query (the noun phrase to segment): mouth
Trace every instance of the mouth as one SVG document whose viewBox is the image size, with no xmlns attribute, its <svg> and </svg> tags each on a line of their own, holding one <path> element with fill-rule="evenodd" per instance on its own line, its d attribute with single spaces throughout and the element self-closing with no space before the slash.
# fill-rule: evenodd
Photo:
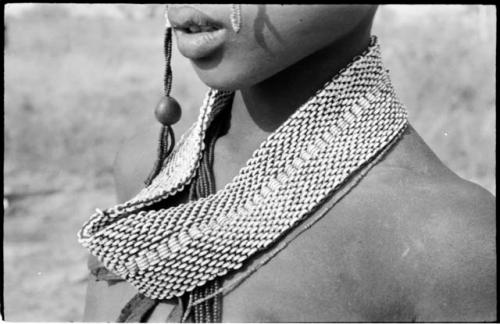
<svg viewBox="0 0 500 324">
<path fill-rule="evenodd" d="M 194 34 L 199 33 L 212 32 L 220 29 L 220 28 L 214 25 L 204 24 L 197 23 L 191 20 L 189 20 L 181 24 L 172 26 L 174 30 L 181 32 L 185 34 Z"/>
<path fill-rule="evenodd" d="M 179 7 L 173 6 L 169 6 L 168 13 L 168 17 L 177 38 L 178 47 L 181 54 L 190 59 L 200 59 L 211 55 L 223 45 L 226 40 L 227 31 L 223 24 L 217 21 L 200 11 L 190 6 L 183 6 Z"/>
</svg>

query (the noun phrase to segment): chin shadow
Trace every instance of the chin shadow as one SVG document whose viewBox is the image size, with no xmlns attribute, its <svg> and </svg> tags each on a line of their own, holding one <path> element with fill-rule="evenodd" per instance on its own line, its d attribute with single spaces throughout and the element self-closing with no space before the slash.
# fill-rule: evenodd
<svg viewBox="0 0 500 324">
<path fill-rule="evenodd" d="M 224 57 L 224 49 L 222 48 L 211 55 L 201 59 L 191 60 L 191 62 L 199 78 L 204 84 L 210 88 L 214 89 L 223 90 L 235 90 L 232 87 L 228 88 L 225 85 L 225 81 L 231 77 L 223 74 L 225 73 L 217 70 L 222 61 Z"/>
<path fill-rule="evenodd" d="M 221 62 L 223 58 L 224 54 L 224 49 L 220 48 L 211 55 L 208 56 L 203 58 L 191 60 L 192 64 L 194 64 L 198 69 L 203 70 L 210 70 L 216 68 Z"/>
</svg>

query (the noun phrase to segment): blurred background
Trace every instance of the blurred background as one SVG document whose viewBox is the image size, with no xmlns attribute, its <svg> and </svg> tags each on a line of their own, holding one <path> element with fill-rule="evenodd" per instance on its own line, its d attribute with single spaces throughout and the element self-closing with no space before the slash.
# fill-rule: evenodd
<svg viewBox="0 0 500 324">
<path fill-rule="evenodd" d="M 82 315 L 87 275 L 85 250 L 76 242 L 76 233 L 96 207 L 106 208 L 115 202 L 111 169 L 115 153 L 122 141 L 152 123 L 154 106 L 162 93 L 163 63 L 163 5 L 101 4 L 8 4 L 5 8 L 4 77 L 4 199 L 4 303 L 6 321 L 79 321 Z M 381 6 L 376 18 L 373 33 L 379 36 L 384 59 L 400 97 L 407 106 L 412 124 L 446 165 L 462 177 L 479 184 L 496 195 L 495 172 L 495 87 L 496 9 L 492 6 Z M 206 89 L 193 72 L 188 61 L 175 51 L 173 59 L 174 83 L 173 94 L 183 105 L 185 114 L 196 114 Z"/>
</svg>

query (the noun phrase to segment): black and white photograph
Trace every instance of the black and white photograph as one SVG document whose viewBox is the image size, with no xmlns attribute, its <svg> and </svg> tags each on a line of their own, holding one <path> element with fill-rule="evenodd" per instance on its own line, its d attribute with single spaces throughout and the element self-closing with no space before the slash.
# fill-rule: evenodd
<svg viewBox="0 0 500 324">
<path fill-rule="evenodd" d="M 497 322 L 496 175 L 496 87 L 497 7 L 484 4 L 249 4 L 7 3 L 4 7 L 4 96 L 3 273 L 2 320 L 7 322 L 270 323 Z"/>
</svg>

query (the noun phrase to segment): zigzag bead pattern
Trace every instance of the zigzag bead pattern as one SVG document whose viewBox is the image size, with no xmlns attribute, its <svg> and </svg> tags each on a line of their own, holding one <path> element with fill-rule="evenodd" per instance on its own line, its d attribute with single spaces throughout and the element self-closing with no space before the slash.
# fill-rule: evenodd
<svg viewBox="0 0 500 324">
<path fill-rule="evenodd" d="M 407 112 L 395 95 L 387 72 L 382 65 L 379 46 L 373 36 L 369 48 L 338 74 L 303 105 L 260 146 L 232 182 L 213 195 L 170 208 L 146 211 L 142 209 L 179 192 L 194 178 L 204 148 L 203 141 L 206 129 L 217 113 L 227 105 L 233 95 L 229 92 L 210 90 L 200 111 L 199 119 L 181 139 L 170 156 L 166 160 L 162 170 L 149 186 L 128 202 L 95 213 L 79 232 L 79 241 L 109 269 L 128 281 L 149 298 L 166 299 L 178 296 L 242 266 L 243 262 L 257 252 L 265 249 L 312 213 L 321 204 L 335 193 L 349 177 L 372 159 L 394 139 L 398 137 L 407 125 Z"/>
</svg>

